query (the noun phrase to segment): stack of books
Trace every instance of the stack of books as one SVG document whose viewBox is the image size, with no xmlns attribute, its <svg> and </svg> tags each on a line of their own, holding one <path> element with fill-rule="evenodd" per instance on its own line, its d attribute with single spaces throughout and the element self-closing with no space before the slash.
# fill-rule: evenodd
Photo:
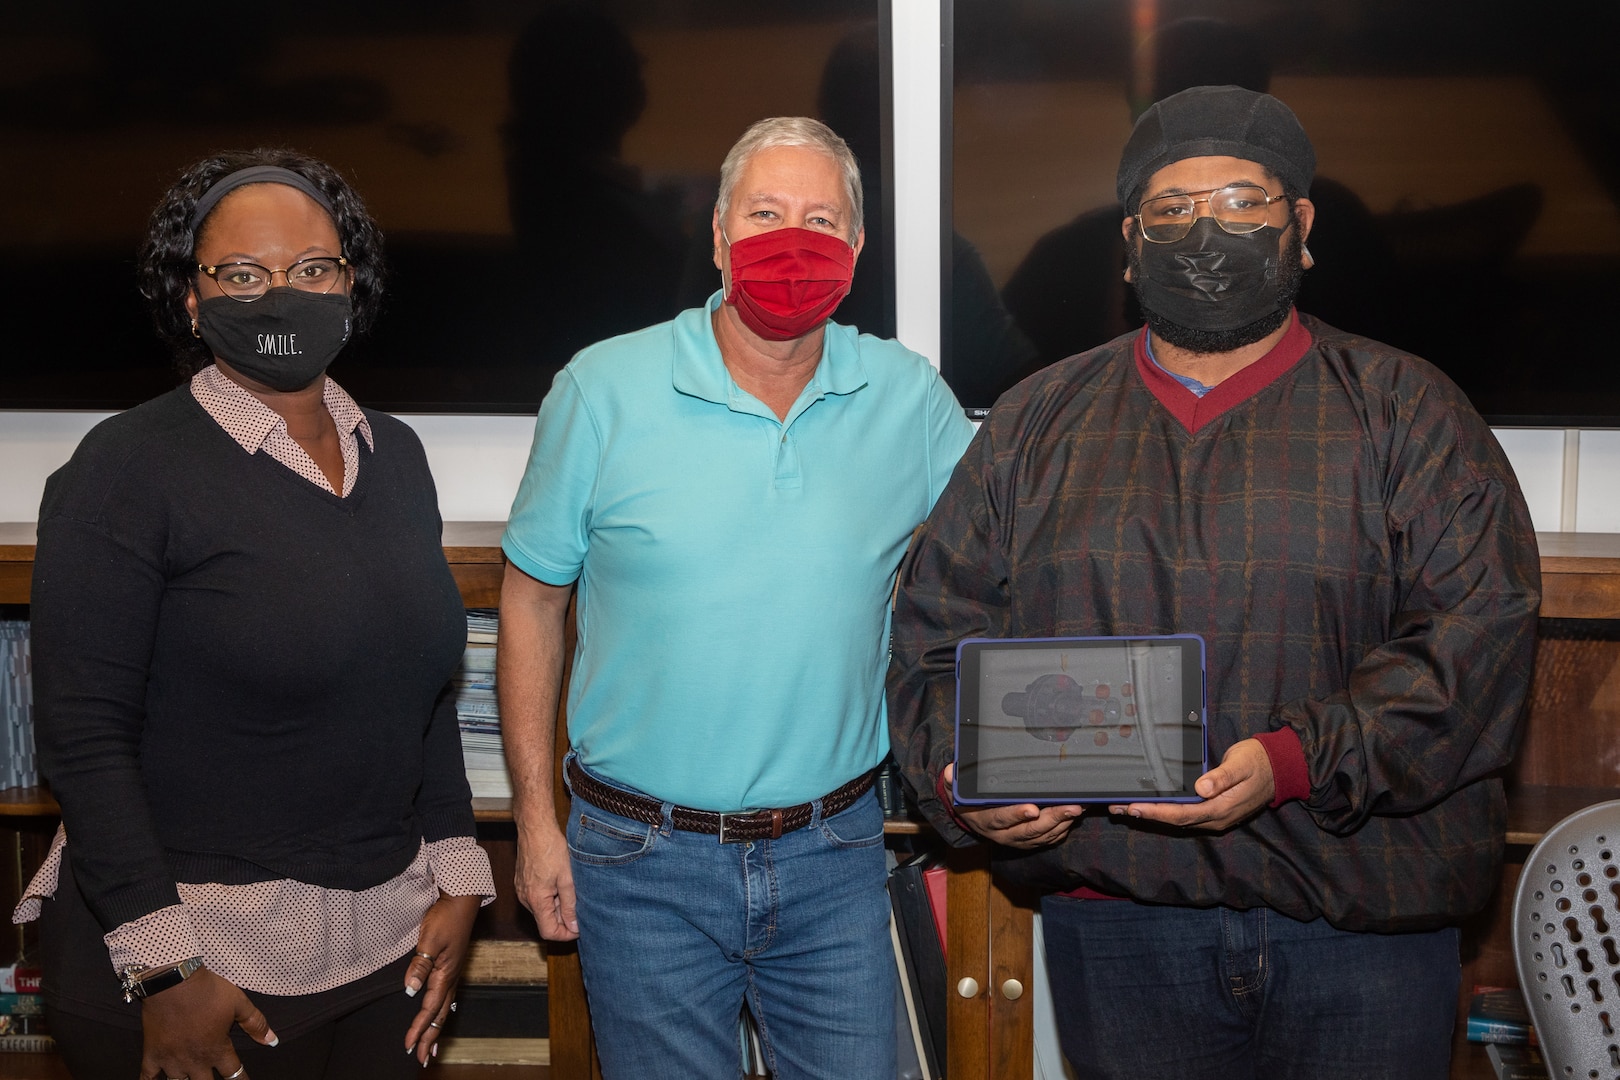
<svg viewBox="0 0 1620 1080">
<path fill-rule="evenodd" d="M 924 853 L 899 862 L 890 872 L 887 883 L 891 902 L 891 937 L 897 969 L 897 1061 L 900 1080 L 943 1080 L 946 1057 L 946 1003 L 947 999 L 945 949 L 945 869 L 934 854 Z"/>
<path fill-rule="evenodd" d="M 1535 1046 L 1489 1043 L 1486 1048 L 1489 1059 L 1498 1080 L 1546 1080 L 1549 1073 L 1539 1050 Z"/>
<path fill-rule="evenodd" d="M 0 620 L 0 789 L 35 786 L 38 782 L 33 720 L 29 623 L 25 620 Z"/>
<path fill-rule="evenodd" d="M 504 755 L 495 686 L 495 663 L 499 612 L 495 609 L 467 609 L 468 643 L 462 667 L 456 678 L 456 706 L 466 772 L 474 797 L 511 797 L 512 789 Z"/>
<path fill-rule="evenodd" d="M 1537 1045 L 1538 1040 L 1522 994 L 1517 987 L 1483 986 L 1475 985 L 1466 1020 L 1467 1039 L 1472 1042 L 1508 1045 Z"/>
<path fill-rule="evenodd" d="M 459 1009 L 446 1021 L 439 1062 L 454 1065 L 528 1065 L 549 1063 L 548 979 L 545 955 L 540 941 L 481 938 L 471 942 L 457 993 Z"/>
<path fill-rule="evenodd" d="M 48 1052 L 55 1047 L 46 1027 L 40 990 L 40 972 L 38 968 L 20 962 L 0 968 L 0 1052 Z"/>
<path fill-rule="evenodd" d="M 921 816 L 912 814 L 912 807 L 904 787 L 899 768 L 892 755 L 887 755 L 879 765 L 874 782 L 874 787 L 885 820 L 908 820 Z"/>
</svg>

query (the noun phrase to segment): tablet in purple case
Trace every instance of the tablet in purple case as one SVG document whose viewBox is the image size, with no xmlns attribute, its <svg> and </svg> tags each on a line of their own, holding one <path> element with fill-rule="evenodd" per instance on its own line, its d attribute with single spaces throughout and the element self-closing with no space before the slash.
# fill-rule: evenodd
<svg viewBox="0 0 1620 1080">
<path fill-rule="evenodd" d="M 966 804 L 1200 801 L 1192 785 L 1208 768 L 1203 639 L 1196 634 L 1158 636 L 963 640 L 957 648 L 957 711 L 955 799 Z"/>
</svg>

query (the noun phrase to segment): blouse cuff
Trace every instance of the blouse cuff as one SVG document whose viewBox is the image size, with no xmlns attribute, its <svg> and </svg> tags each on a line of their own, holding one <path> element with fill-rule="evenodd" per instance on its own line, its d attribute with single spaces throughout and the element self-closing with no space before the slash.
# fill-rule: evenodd
<svg viewBox="0 0 1620 1080">
<path fill-rule="evenodd" d="M 426 846 L 430 867 L 436 884 L 441 891 L 450 896 L 478 896 L 482 898 L 480 906 L 487 906 L 496 897 L 491 865 L 487 854 L 472 836 L 458 836 L 430 842 Z"/>
<path fill-rule="evenodd" d="M 1274 780 L 1274 796 L 1269 807 L 1275 809 L 1290 801 L 1307 799 L 1310 793 L 1309 772 L 1301 743 L 1297 731 L 1286 726 L 1278 730 L 1254 735 L 1268 756 Z"/>
<path fill-rule="evenodd" d="M 114 971 L 120 973 L 130 968 L 140 969 L 174 963 L 202 955 L 203 951 L 187 907 L 183 904 L 174 904 L 118 926 L 104 937 Z"/>
</svg>

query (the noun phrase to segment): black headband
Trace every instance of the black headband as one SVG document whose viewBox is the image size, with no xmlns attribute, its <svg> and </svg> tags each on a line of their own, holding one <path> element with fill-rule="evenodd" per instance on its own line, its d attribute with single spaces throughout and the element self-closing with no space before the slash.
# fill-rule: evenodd
<svg viewBox="0 0 1620 1080">
<path fill-rule="evenodd" d="M 245 168 L 229 174 L 214 183 L 197 201 L 190 222 L 191 230 L 194 234 L 205 218 L 226 195 L 243 186 L 258 183 L 277 183 L 293 187 L 310 197 L 335 219 L 335 213 L 330 199 L 309 179 L 298 173 L 283 167 L 271 165 L 260 165 Z"/>
</svg>

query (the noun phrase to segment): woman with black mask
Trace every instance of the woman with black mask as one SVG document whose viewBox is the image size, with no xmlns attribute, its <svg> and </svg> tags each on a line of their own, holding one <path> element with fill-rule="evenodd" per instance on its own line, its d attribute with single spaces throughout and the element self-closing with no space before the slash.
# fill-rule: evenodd
<svg viewBox="0 0 1620 1080">
<path fill-rule="evenodd" d="M 159 202 L 140 255 L 140 286 L 189 380 L 171 392 L 98 425 L 48 483 L 40 515 L 32 604 L 37 735 L 43 770 L 62 808 L 63 827 L 16 917 L 39 917 L 48 1023 L 74 1076 L 270 1078 L 408 1075 L 436 1053 L 478 906 L 494 892 L 487 858 L 477 846 L 449 684 L 465 644 L 465 612 L 443 556 L 434 487 L 419 440 L 392 416 L 360 408 L 324 372 L 352 334 L 367 328 L 382 294 L 381 236 L 357 195 L 330 166 L 293 152 L 264 150 L 214 156 L 190 168 Z"/>
</svg>

